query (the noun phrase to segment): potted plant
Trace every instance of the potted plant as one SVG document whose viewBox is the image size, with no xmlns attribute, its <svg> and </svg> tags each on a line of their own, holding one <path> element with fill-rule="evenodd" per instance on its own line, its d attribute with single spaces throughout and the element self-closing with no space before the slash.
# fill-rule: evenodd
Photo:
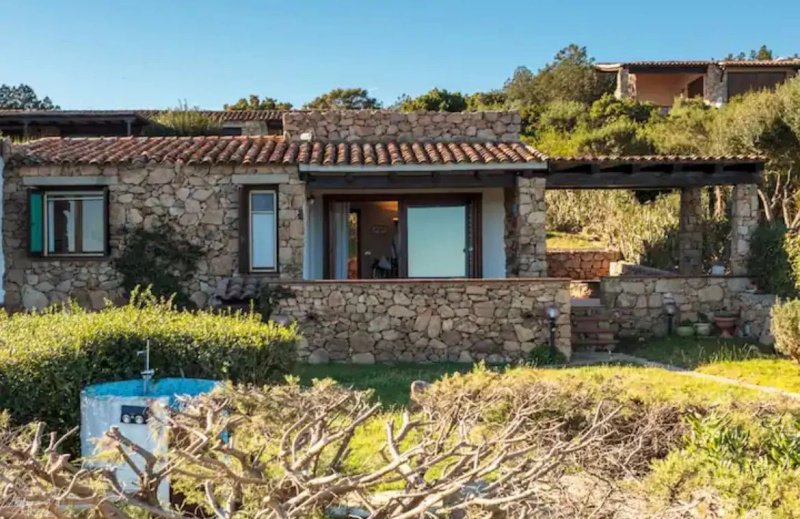
<svg viewBox="0 0 800 519">
<path fill-rule="evenodd" d="M 698 313 L 698 322 L 694 323 L 694 327 L 696 335 L 705 337 L 710 336 L 711 332 L 711 324 L 708 317 L 705 313 Z"/>
<path fill-rule="evenodd" d="M 725 310 L 719 312 L 715 312 L 713 319 L 715 325 L 719 331 L 720 337 L 727 338 L 733 337 L 738 317 L 735 313 Z"/>
<path fill-rule="evenodd" d="M 695 329 L 692 322 L 688 320 L 682 320 L 676 330 L 676 334 L 681 337 L 689 337 L 694 335 Z"/>
</svg>

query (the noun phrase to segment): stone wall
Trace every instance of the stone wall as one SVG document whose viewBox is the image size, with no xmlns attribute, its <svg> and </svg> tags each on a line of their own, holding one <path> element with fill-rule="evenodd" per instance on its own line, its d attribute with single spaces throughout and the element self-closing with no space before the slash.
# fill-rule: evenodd
<svg viewBox="0 0 800 519">
<path fill-rule="evenodd" d="M 679 272 L 683 275 L 699 275 L 703 273 L 703 229 L 702 188 L 697 187 L 693 188 L 682 188 L 680 194 L 680 209 L 678 243 L 679 255 Z"/>
<path fill-rule="evenodd" d="M 518 177 L 516 189 L 507 189 L 505 193 L 506 225 L 506 232 L 505 236 L 507 272 L 508 277 L 542 277 L 547 275 L 546 234 L 545 218 L 546 219 L 545 178 L 530 178 Z"/>
<path fill-rule="evenodd" d="M 359 281 L 341 282 L 327 281 L 286 284 L 295 293 L 294 297 L 281 301 L 278 312 L 297 321 L 304 339 L 300 347 L 300 357 L 311 362 L 344 361 L 367 363 L 386 361 L 470 361 L 484 359 L 493 363 L 521 359 L 535 346 L 548 344 L 548 325 L 545 313 L 549 304 L 558 306 L 556 345 L 566 355 L 570 355 L 570 301 L 568 280 L 541 279 L 537 280 L 459 280 Z"/>
<path fill-rule="evenodd" d="M 283 114 L 283 126 L 285 137 L 298 141 L 303 133 L 310 132 L 315 140 L 332 141 L 361 141 L 378 142 L 392 140 L 405 141 L 420 140 L 447 141 L 458 139 L 480 141 L 498 140 L 505 141 L 518 141 L 521 128 L 521 119 L 518 112 L 499 112 L 495 111 L 450 113 L 444 112 L 416 112 L 406 113 L 384 110 L 357 110 L 353 111 L 290 111 Z"/>
<path fill-rule="evenodd" d="M 674 277 L 678 275 L 673 272 L 628 262 L 622 261 L 611 262 L 609 274 L 611 276 L 638 277 Z"/>
<path fill-rule="evenodd" d="M 302 279 L 303 262 L 305 185 L 298 179 L 295 168 L 249 168 L 229 166 L 192 166 L 149 164 L 140 166 L 6 167 L 3 235 L 6 263 L 4 283 L 7 307 L 39 308 L 72 297 L 92 308 L 101 307 L 105 298 L 115 301 L 121 300 L 120 277 L 113 267 L 113 260 L 120 255 L 126 236 L 137 227 L 150 229 L 164 222 L 174 233 L 200 246 L 204 253 L 195 275 L 186 288 L 195 304 L 203 306 L 214 293 L 219 278 L 234 275 L 239 269 L 239 202 L 241 186 L 234 183 L 234 174 L 265 175 L 264 179 L 279 178 L 268 174 L 280 173 L 279 177 L 289 181 L 278 184 L 278 249 L 280 278 Z M 36 177 L 65 177 L 65 183 L 78 176 L 100 177 L 109 183 L 109 231 L 110 257 L 57 259 L 31 258 L 27 251 L 27 188 L 23 183 L 23 176 L 36 183 Z"/>
<path fill-rule="evenodd" d="M 719 65 L 713 64 L 708 67 L 707 72 L 704 78 L 704 98 L 706 102 L 718 107 L 727 102 L 727 75 Z"/>
<path fill-rule="evenodd" d="M 730 268 L 733 275 L 743 275 L 747 273 L 747 265 L 750 249 L 751 236 L 759 224 L 760 212 L 757 185 L 742 184 L 733 187 L 733 199 L 731 211 Z"/>
<path fill-rule="evenodd" d="M 713 316 L 714 312 L 726 311 L 737 312 L 752 305 L 742 301 L 742 295 L 749 294 L 753 285 L 747 277 L 725 277 L 703 276 L 691 277 L 677 276 L 664 278 L 644 277 L 606 277 L 601 280 L 601 296 L 603 303 L 611 312 L 615 321 L 619 327 L 619 337 L 628 338 L 666 335 L 667 329 L 667 318 L 664 304 L 665 298 L 671 297 L 679 309 L 675 319 L 676 324 L 685 319 L 696 321 L 700 312 Z M 758 324 L 759 330 L 764 327 Z"/>
<path fill-rule="evenodd" d="M 619 259 L 619 253 L 615 251 L 591 250 L 548 250 L 546 255 L 547 261 L 547 272 L 549 277 L 568 278 L 575 280 L 588 280 L 597 279 L 609 275 L 611 263 Z"/>
</svg>

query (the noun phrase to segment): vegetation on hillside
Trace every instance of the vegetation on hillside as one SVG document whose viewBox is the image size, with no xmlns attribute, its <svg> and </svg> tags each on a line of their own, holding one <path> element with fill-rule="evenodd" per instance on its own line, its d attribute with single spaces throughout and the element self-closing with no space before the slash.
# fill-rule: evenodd
<svg viewBox="0 0 800 519">
<path fill-rule="evenodd" d="M 32 87 L 26 84 L 22 84 L 15 86 L 4 84 L 0 84 L 0 110 L 57 110 L 61 108 L 54 104 L 49 97 L 39 98 Z"/>
<path fill-rule="evenodd" d="M 257 95 L 252 94 L 245 98 L 240 98 L 237 102 L 230 104 L 224 104 L 223 109 L 231 111 L 252 110 L 290 110 L 294 106 L 289 102 L 283 102 L 271 97 L 267 97 L 261 98 Z"/>
</svg>

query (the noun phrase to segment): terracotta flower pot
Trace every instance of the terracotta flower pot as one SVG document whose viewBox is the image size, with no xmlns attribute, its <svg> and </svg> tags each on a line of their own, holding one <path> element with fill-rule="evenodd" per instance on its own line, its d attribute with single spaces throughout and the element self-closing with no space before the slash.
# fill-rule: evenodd
<svg viewBox="0 0 800 519">
<path fill-rule="evenodd" d="M 729 338 L 733 337 L 736 326 L 737 317 L 733 316 L 714 316 L 714 323 L 719 330 L 719 336 L 725 338 Z"/>
</svg>

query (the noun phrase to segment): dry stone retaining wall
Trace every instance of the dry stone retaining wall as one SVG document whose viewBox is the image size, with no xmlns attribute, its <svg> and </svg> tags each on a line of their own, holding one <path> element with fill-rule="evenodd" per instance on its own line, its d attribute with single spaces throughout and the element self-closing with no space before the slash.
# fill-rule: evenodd
<svg viewBox="0 0 800 519">
<path fill-rule="evenodd" d="M 767 339 L 769 334 L 769 312 L 774 301 L 774 296 L 752 294 L 752 281 L 744 277 L 719 277 L 709 276 L 687 277 L 677 276 L 660 278 L 648 277 L 606 277 L 601 280 L 601 295 L 604 305 L 610 310 L 619 329 L 619 336 L 625 338 L 646 337 L 656 335 L 665 335 L 667 331 L 667 316 L 665 310 L 665 298 L 671 297 L 678 308 L 675 324 L 685 319 L 696 322 L 701 312 L 712 318 L 715 312 L 727 311 L 740 313 L 740 326 L 749 331 L 749 337 Z"/>
<path fill-rule="evenodd" d="M 565 355 L 570 355 L 570 301 L 568 280 L 477 280 L 309 282 L 286 284 L 295 296 L 280 302 L 278 312 L 298 322 L 304 339 L 300 347 L 300 358 L 310 362 L 347 361 L 362 363 L 386 361 L 469 361 L 484 359 L 494 363 L 521 359 L 535 346 L 548 344 L 548 324 L 544 313 L 549 305 L 558 306 L 556 345 Z"/>
<path fill-rule="evenodd" d="M 102 307 L 105 299 L 121 301 L 121 278 L 113 266 L 113 260 L 120 255 L 126 235 L 138 227 L 149 229 L 163 223 L 173 232 L 200 246 L 204 253 L 194 276 L 186 288 L 195 303 L 203 307 L 215 292 L 218 279 L 235 274 L 239 268 L 239 203 L 241 186 L 234 183 L 233 174 L 257 175 L 263 173 L 282 173 L 289 181 L 278 185 L 278 253 L 281 279 L 302 278 L 303 261 L 305 185 L 300 181 L 294 168 L 250 168 L 218 165 L 202 167 L 174 165 L 147 164 L 137 166 L 23 167 L 6 169 L 3 231 L 6 271 L 4 282 L 7 307 L 40 308 L 72 297 L 90 308 Z M 23 177 L 59 177 L 105 176 L 109 182 L 109 230 L 110 258 L 30 258 L 27 252 L 27 187 L 23 185 Z"/>
<path fill-rule="evenodd" d="M 353 110 L 349 111 L 294 111 L 286 112 L 283 117 L 284 136 L 293 140 L 300 140 L 302 133 L 310 132 L 315 140 L 342 141 L 360 141 L 379 142 L 393 140 L 401 141 L 424 140 L 442 141 L 461 140 L 488 141 L 492 140 L 511 141 L 518 141 L 521 128 L 521 119 L 518 112 L 500 112 L 496 111 L 451 113 L 443 112 L 416 112 L 406 113 L 384 110 Z"/>
<path fill-rule="evenodd" d="M 619 259 L 619 253 L 615 251 L 587 250 L 548 250 L 547 255 L 547 271 L 549 277 L 568 278 L 575 280 L 588 280 L 597 279 L 609 275 L 611 263 Z"/>
</svg>

